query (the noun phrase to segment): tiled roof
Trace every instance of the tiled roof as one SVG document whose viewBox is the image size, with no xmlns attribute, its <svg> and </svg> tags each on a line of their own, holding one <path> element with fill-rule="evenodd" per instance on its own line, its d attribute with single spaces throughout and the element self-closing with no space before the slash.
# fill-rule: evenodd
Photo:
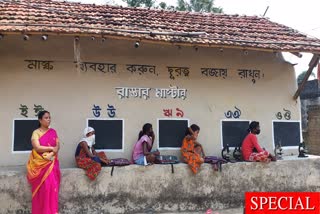
<svg viewBox="0 0 320 214">
<path fill-rule="evenodd" d="M 0 33 L 4 34 L 15 32 L 21 33 L 22 32 L 31 34 L 38 33 L 80 35 L 103 35 L 107 37 L 117 37 L 146 40 L 156 42 L 165 42 L 184 45 L 227 47 L 276 51 L 305 52 L 320 53 L 320 40 L 309 37 L 283 25 L 272 22 L 268 19 L 254 16 L 245 16 L 218 14 L 169 11 L 138 8 L 130 8 L 110 6 L 101 6 L 49 0 L 0 0 Z"/>
</svg>

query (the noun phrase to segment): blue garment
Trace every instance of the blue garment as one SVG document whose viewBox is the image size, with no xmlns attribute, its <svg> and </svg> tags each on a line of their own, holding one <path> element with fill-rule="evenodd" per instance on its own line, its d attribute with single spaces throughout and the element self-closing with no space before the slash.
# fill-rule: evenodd
<svg viewBox="0 0 320 214">
<path fill-rule="evenodd" d="M 142 157 L 141 155 L 138 159 L 134 161 L 136 163 L 134 164 L 140 165 L 144 165 L 142 166 L 147 165 L 146 162 L 146 157 L 142 155 Z"/>
<path fill-rule="evenodd" d="M 101 165 L 102 162 L 100 158 L 96 156 L 94 157 L 90 158 L 96 162 L 100 163 Z"/>
<path fill-rule="evenodd" d="M 82 143 L 79 143 L 76 149 L 75 156 L 75 157 L 79 156 L 81 149 L 81 145 L 80 144 Z M 97 156 L 90 158 L 96 162 L 100 163 L 101 165 L 102 162 L 98 156 Z M 90 147 L 87 148 L 90 150 Z"/>
</svg>

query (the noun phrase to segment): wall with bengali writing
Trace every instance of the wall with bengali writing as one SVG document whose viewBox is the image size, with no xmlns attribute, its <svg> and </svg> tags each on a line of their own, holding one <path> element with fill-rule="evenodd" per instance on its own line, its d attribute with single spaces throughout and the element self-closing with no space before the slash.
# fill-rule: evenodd
<svg viewBox="0 0 320 214">
<path fill-rule="evenodd" d="M 13 120 L 21 118 L 34 118 L 36 112 L 43 108 L 50 111 L 52 116 L 52 127 L 56 129 L 62 143 L 60 154 L 61 165 L 65 167 L 74 166 L 74 152 L 86 124 L 87 118 L 124 118 L 124 130 L 125 138 L 123 151 L 106 153 L 109 158 L 123 157 L 130 158 L 133 146 L 144 123 L 152 123 L 156 134 L 158 118 L 188 118 L 191 124 L 196 122 L 201 128 L 199 139 L 208 155 L 219 155 L 221 150 L 221 120 L 260 120 L 262 131 L 258 138 L 262 146 L 269 150 L 273 150 L 272 120 L 300 120 L 300 102 L 293 101 L 292 97 L 297 88 L 293 66 L 284 61 L 279 53 L 250 51 L 246 54 L 242 50 L 211 48 L 178 47 L 171 45 L 158 45 L 141 42 L 139 48 L 134 48 L 134 41 L 108 39 L 104 42 L 98 39 L 93 41 L 88 37 L 81 37 L 79 46 L 81 62 L 75 63 L 73 37 L 49 36 L 48 41 L 41 41 L 40 36 L 31 36 L 30 41 L 23 41 L 22 37 L 11 35 L 0 41 L 0 146 L 0 165 L 24 165 L 30 153 L 12 153 Z M 163 150 L 162 153 L 180 155 L 180 150 Z"/>
</svg>

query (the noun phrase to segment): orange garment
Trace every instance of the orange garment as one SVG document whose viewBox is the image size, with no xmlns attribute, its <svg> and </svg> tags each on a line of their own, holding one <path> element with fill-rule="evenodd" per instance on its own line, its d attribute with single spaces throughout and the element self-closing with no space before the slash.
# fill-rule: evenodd
<svg viewBox="0 0 320 214">
<path fill-rule="evenodd" d="M 184 159 L 184 162 L 188 164 L 190 167 L 193 173 L 196 174 L 200 168 L 200 167 L 203 162 L 202 158 L 201 157 L 201 150 L 199 146 L 195 147 L 195 140 L 194 138 L 190 136 L 186 136 L 183 140 L 182 146 L 181 148 L 181 152 Z"/>
<path fill-rule="evenodd" d="M 107 157 L 104 152 L 101 152 L 97 153 L 97 156 L 99 157 L 92 158 L 88 157 L 84 149 L 79 144 L 77 150 L 79 149 L 80 150 L 79 154 L 75 156 L 76 162 L 78 167 L 84 169 L 86 172 L 86 174 L 90 180 L 95 180 L 96 178 L 99 174 L 101 170 L 101 160 L 98 159 L 103 159 L 107 160 Z"/>
<path fill-rule="evenodd" d="M 50 173 L 51 173 L 55 163 L 55 159 L 52 161 L 44 159 L 42 156 L 33 149 L 31 152 L 28 163 L 27 164 L 27 178 L 30 182 L 36 179 L 40 179 L 39 180 L 34 188 L 34 190 L 32 193 L 32 198 L 35 196 L 39 189 Z M 41 179 L 37 178 L 41 175 L 43 175 Z"/>
</svg>

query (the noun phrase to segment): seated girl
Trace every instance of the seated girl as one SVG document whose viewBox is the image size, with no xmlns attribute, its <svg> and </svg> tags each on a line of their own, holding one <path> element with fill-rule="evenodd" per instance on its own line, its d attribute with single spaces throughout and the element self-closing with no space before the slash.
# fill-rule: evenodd
<svg viewBox="0 0 320 214">
<path fill-rule="evenodd" d="M 101 152 L 97 153 L 94 148 L 93 146 L 95 143 L 95 130 L 91 127 L 87 127 L 84 131 L 84 138 L 81 139 L 78 145 L 76 150 L 75 157 L 77 165 L 79 168 L 83 168 L 86 172 L 86 174 L 90 180 L 95 180 L 96 176 L 97 177 L 101 170 L 101 165 L 107 165 L 109 162 L 104 152 Z"/>
<path fill-rule="evenodd" d="M 249 126 L 248 133 L 248 134 L 243 141 L 242 146 L 242 152 L 243 158 L 245 161 L 260 162 L 265 162 L 276 161 L 276 158 L 273 156 L 267 151 L 261 148 L 261 147 L 258 142 L 258 140 L 256 136 L 260 134 L 260 126 L 259 122 L 255 121 L 252 121 Z"/>
<path fill-rule="evenodd" d="M 145 123 L 142 130 L 139 134 L 138 140 L 134 146 L 132 157 L 134 163 L 140 165 L 144 165 L 153 164 L 155 161 L 155 156 L 159 155 L 161 154 L 157 151 L 151 152 L 155 137 L 152 127 L 152 125 L 148 123 Z"/>
<path fill-rule="evenodd" d="M 203 148 L 201 144 L 197 142 L 197 138 L 199 134 L 200 130 L 200 127 L 194 124 L 193 123 L 186 131 L 185 137 L 183 141 L 181 149 L 181 153 L 183 157 L 185 163 L 187 163 L 190 167 L 193 173 L 196 174 L 200 168 L 201 164 L 204 163 L 204 159 L 205 155 Z"/>
</svg>

